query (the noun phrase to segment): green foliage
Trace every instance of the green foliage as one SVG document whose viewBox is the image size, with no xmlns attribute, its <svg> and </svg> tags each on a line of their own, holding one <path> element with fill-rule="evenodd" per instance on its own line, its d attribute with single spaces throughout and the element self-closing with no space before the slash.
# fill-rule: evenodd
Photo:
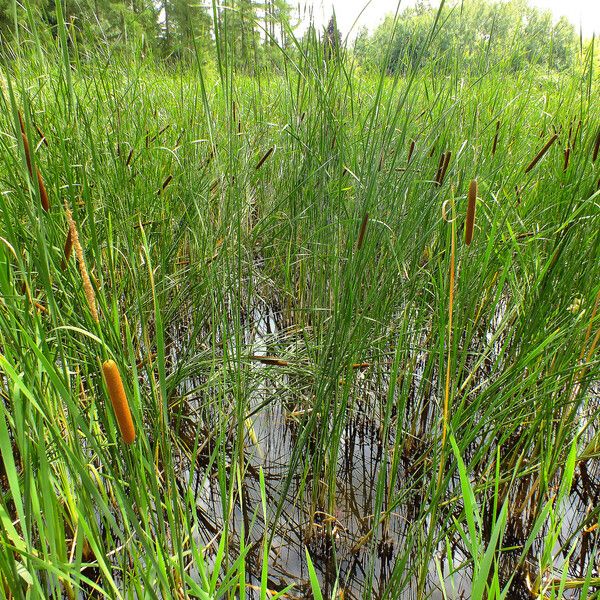
<svg viewBox="0 0 600 600">
<path fill-rule="evenodd" d="M 409 69 L 419 67 L 433 61 L 442 72 L 449 73 L 455 70 L 483 74 L 491 67 L 501 64 L 503 69 L 513 71 L 536 66 L 557 70 L 567 69 L 574 64 L 578 45 L 578 38 L 573 25 L 564 17 L 553 23 L 551 12 L 528 5 L 527 0 L 496 1 L 471 0 L 457 3 L 446 3 L 441 12 L 442 26 L 431 40 L 429 35 L 438 11 L 423 2 L 405 9 L 396 17 L 389 14 L 370 36 L 366 31 L 360 32 L 355 42 L 354 51 L 359 61 L 366 66 L 386 69 L 391 73 L 406 73 Z"/>
</svg>

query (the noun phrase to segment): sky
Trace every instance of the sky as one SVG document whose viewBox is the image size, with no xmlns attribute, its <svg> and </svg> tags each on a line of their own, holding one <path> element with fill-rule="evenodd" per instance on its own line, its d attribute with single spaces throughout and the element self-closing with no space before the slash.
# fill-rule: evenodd
<svg viewBox="0 0 600 600">
<path fill-rule="evenodd" d="M 356 19 L 358 19 L 356 30 L 364 25 L 373 30 L 387 13 L 394 12 L 397 5 L 397 0 L 373 0 L 365 7 L 369 0 L 294 0 L 292 3 L 300 6 L 302 21 L 307 22 L 311 10 L 316 25 L 322 26 L 328 22 L 333 7 L 335 11 L 340 31 L 345 35 L 349 32 Z M 600 35 L 600 0 L 529 0 L 532 5 L 551 10 L 557 20 L 561 16 L 565 16 L 575 25 L 578 31 L 581 23 L 584 36 L 591 36 L 593 32 Z M 402 0 L 401 9 L 410 4 L 414 4 L 414 0 Z M 436 5 L 437 1 L 431 4 Z"/>
</svg>

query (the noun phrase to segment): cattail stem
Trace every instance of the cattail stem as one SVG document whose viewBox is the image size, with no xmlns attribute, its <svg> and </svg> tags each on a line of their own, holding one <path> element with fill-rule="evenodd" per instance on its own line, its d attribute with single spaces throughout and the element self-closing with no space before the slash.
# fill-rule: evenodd
<svg viewBox="0 0 600 600">
<path fill-rule="evenodd" d="M 476 204 L 478 189 L 477 180 L 472 180 L 469 187 L 467 212 L 465 226 L 465 242 L 468 246 L 472 243 L 476 208 Z"/>
<path fill-rule="evenodd" d="M 452 341 L 453 315 L 455 276 L 455 218 L 451 219 L 451 244 L 450 255 L 449 278 L 449 294 L 448 317 L 448 334 L 446 374 L 445 382 L 443 408 L 442 423 L 441 453 L 438 474 L 438 485 L 441 484 L 445 462 L 445 447 L 447 435 L 450 399 L 451 365 L 452 349 L 451 345 Z"/>
<path fill-rule="evenodd" d="M 527 173 L 531 171 L 543 157 L 552 145 L 558 138 L 558 134 L 556 132 L 538 153 L 526 168 L 524 173 Z"/>
<path fill-rule="evenodd" d="M 103 372 L 108 392 L 123 440 L 127 444 L 132 444 L 135 439 L 135 430 L 129 406 L 121 378 L 117 365 L 113 360 L 108 360 L 103 363 Z"/>
</svg>

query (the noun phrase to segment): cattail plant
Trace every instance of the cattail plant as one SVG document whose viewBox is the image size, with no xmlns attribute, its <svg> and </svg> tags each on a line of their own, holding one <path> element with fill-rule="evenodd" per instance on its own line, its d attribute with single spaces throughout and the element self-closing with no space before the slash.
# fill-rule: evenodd
<svg viewBox="0 0 600 600">
<path fill-rule="evenodd" d="M 592 162 L 595 162 L 597 158 L 600 151 L 600 128 L 599 126 L 597 133 L 593 150 L 592 158 Z"/>
<path fill-rule="evenodd" d="M 99 317 L 97 309 L 95 295 L 87 269 L 84 258 L 82 246 L 81 246 L 76 225 L 70 209 L 65 200 L 65 207 L 66 215 L 69 226 L 70 235 L 73 247 L 74 247 L 82 279 L 84 292 L 90 311 L 95 322 L 99 323 Z"/>
<path fill-rule="evenodd" d="M 411 142 L 409 148 L 407 160 L 407 164 L 409 164 L 411 160 L 413 153 L 414 153 L 415 145 L 416 144 L 415 140 L 411 140 Z"/>
<path fill-rule="evenodd" d="M 537 164 L 543 157 L 552 145 L 558 138 L 558 134 L 554 133 L 547 143 L 544 146 L 533 159 L 525 169 L 525 173 L 529 173 Z"/>
<path fill-rule="evenodd" d="M 497 148 L 498 139 L 500 126 L 500 121 L 498 120 L 496 124 L 496 130 L 493 142 L 492 151 L 492 156 L 494 156 L 496 152 Z"/>
<path fill-rule="evenodd" d="M 170 173 L 164 181 L 161 187 L 158 191 L 158 195 L 162 195 L 161 194 L 167 187 L 172 180 L 173 179 L 173 175 L 171 174 Z"/>
<path fill-rule="evenodd" d="M 450 162 L 451 156 L 452 155 L 451 151 L 448 151 L 445 155 L 441 173 L 440 176 L 439 185 L 442 185 Z"/>
<path fill-rule="evenodd" d="M 256 166 L 256 170 L 260 169 L 260 168 L 272 154 L 275 148 L 271 146 L 267 151 L 262 157 L 259 161 Z"/>
<path fill-rule="evenodd" d="M 112 360 L 108 360 L 103 363 L 102 369 L 108 392 L 123 440 L 127 444 L 132 444 L 136 438 L 135 430 L 129 406 L 119 371 L 116 363 Z"/>
<path fill-rule="evenodd" d="M 434 181 L 435 181 L 435 183 L 439 185 L 442 171 L 445 160 L 445 153 L 442 153 L 439 160 L 437 169 Z"/>
<path fill-rule="evenodd" d="M 34 177 L 29 141 L 26 133 L 24 121 L 20 111 L 19 110 L 18 116 L 25 157 L 30 178 L 32 181 Z M 36 177 L 42 206 L 45 212 L 48 212 L 50 207 L 48 196 L 40 170 L 36 167 Z"/>
<path fill-rule="evenodd" d="M 564 152 L 564 158 L 563 171 L 567 171 L 569 163 L 570 153 L 571 151 L 570 146 L 566 145 Z"/>
<path fill-rule="evenodd" d="M 469 187 L 467 212 L 465 226 L 465 242 L 468 246 L 472 243 L 476 208 L 476 204 L 478 189 L 477 180 L 472 180 Z"/>
<path fill-rule="evenodd" d="M 357 244 L 357 250 L 361 250 L 364 240 L 368 223 L 369 217 L 368 213 L 365 213 L 365 214 L 361 223 Z"/>
<path fill-rule="evenodd" d="M 73 240 L 70 227 L 66 239 L 64 249 L 64 255 L 63 259 L 61 263 L 61 269 L 64 271 L 67 267 L 72 251 L 73 244 Z"/>
<path fill-rule="evenodd" d="M 50 206 L 48 197 L 47 193 L 41 173 L 39 169 L 40 168 L 36 168 L 37 179 L 39 192 L 40 196 L 41 205 L 45 212 L 49 212 Z"/>
</svg>

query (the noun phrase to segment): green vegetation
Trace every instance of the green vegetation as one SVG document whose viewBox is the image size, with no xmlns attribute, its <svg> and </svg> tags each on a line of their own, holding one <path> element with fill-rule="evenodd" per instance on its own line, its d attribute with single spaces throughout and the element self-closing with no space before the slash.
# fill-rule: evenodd
<svg viewBox="0 0 600 600">
<path fill-rule="evenodd" d="M 579 46 L 569 68 L 519 68 L 526 37 L 518 45 L 495 48 L 466 54 L 455 44 L 436 46 L 449 22 L 445 6 L 431 17 L 418 59 L 396 68 L 393 39 L 386 45 L 387 59 L 372 71 L 310 29 L 301 41 L 289 36 L 274 65 L 239 69 L 237 28 L 228 28 L 214 8 L 212 57 L 198 44 L 189 62 L 155 62 L 139 39 L 120 40 L 126 51 L 84 45 L 57 3 L 52 26 L 39 20 L 39 6 L 12 7 L 19 24 L 2 58 L 0 135 L 0 598 L 455 598 L 593 598 L 599 596 L 600 496 L 600 350 L 600 80 L 594 43 Z M 134 440 L 117 380 L 120 374 L 136 431 Z"/>
</svg>

